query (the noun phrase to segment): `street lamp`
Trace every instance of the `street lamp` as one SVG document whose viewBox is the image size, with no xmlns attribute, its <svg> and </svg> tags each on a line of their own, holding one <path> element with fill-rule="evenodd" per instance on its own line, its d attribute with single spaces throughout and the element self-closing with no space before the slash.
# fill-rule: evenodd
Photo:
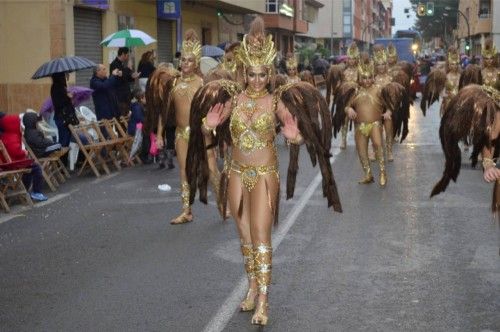
<svg viewBox="0 0 500 332">
<path fill-rule="evenodd" d="M 470 27 L 468 19 L 465 14 L 461 11 L 457 9 L 454 9 L 446 5 L 445 10 L 450 11 L 455 11 L 462 15 L 467 25 L 468 34 L 467 37 L 466 48 L 468 56 L 470 57 L 471 46 Z"/>
</svg>

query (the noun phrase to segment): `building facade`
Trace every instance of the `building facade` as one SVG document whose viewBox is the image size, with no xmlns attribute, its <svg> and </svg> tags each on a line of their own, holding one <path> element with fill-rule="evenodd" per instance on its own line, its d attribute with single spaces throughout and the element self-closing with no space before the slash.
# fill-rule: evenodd
<svg viewBox="0 0 500 332">
<path fill-rule="evenodd" d="M 146 47 L 135 47 L 131 53 L 133 62 L 136 66 L 143 52 L 153 49 L 157 51 L 158 62 L 171 62 L 175 53 L 180 47 L 183 32 L 190 28 L 195 30 L 204 44 L 218 44 L 225 41 L 235 40 L 246 30 L 244 25 L 230 28 L 224 27 L 228 20 L 241 21 L 250 14 L 263 13 L 265 9 L 263 1 L 229 0 L 57 0 L 39 0 L 35 1 L 0 1 L 0 48 L 4 51 L 0 60 L 0 110 L 9 113 L 22 113 L 28 108 L 39 109 L 45 99 L 50 96 L 51 79 L 30 80 L 33 74 L 40 65 L 54 58 L 69 55 L 83 56 L 97 63 L 109 64 L 116 56 L 117 48 L 100 47 L 100 42 L 111 33 L 127 28 L 142 30 L 158 41 Z M 84 70 L 70 75 L 70 84 L 88 86 L 92 71 Z"/>
<path fill-rule="evenodd" d="M 494 18 L 493 6 L 500 6 L 500 0 L 460 0 L 459 6 L 459 10 L 463 15 L 459 14 L 458 17 L 457 38 L 459 39 L 459 44 L 461 52 L 466 53 L 465 46 L 470 32 L 471 46 L 471 55 L 479 55 L 486 38 L 490 37 L 492 33 Z M 500 19 L 497 15 L 496 22 Z"/>
</svg>

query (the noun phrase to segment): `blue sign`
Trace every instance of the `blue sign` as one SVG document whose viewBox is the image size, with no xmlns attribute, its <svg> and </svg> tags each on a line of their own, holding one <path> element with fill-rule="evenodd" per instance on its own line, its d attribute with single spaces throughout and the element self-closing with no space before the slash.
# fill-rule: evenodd
<svg viewBox="0 0 500 332">
<path fill-rule="evenodd" d="M 109 1 L 107 0 L 80 0 L 76 3 L 78 3 L 85 6 L 93 7 L 105 10 L 108 9 L 109 9 Z"/>
<path fill-rule="evenodd" d="M 181 0 L 157 0 L 157 16 L 158 18 L 167 19 L 176 19 L 180 18 L 181 12 L 181 3 L 180 5 Z"/>
</svg>

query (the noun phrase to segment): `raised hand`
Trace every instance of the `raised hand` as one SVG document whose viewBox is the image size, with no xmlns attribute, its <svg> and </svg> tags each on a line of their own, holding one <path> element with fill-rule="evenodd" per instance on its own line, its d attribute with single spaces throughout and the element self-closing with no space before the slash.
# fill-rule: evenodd
<svg viewBox="0 0 500 332">
<path fill-rule="evenodd" d="M 224 105 L 220 103 L 217 103 L 217 104 L 211 107 L 207 114 L 206 121 L 206 126 L 207 126 L 211 128 L 215 128 L 221 123 L 223 115 Z"/>
<path fill-rule="evenodd" d="M 282 128 L 282 132 L 285 137 L 286 138 L 290 140 L 295 140 L 300 133 L 300 132 L 298 128 L 297 120 L 290 114 L 288 114 L 284 120 L 284 122 Z"/>
<path fill-rule="evenodd" d="M 386 111 L 383 115 L 383 119 L 386 120 L 391 120 L 392 116 L 392 112 L 390 111 Z"/>
</svg>

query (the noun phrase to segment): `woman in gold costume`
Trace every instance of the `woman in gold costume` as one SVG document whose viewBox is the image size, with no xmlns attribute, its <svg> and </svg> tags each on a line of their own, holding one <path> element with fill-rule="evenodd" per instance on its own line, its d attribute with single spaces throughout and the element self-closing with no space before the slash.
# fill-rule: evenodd
<svg viewBox="0 0 500 332">
<path fill-rule="evenodd" d="M 383 188 L 387 182 L 387 176 L 385 168 L 385 163 L 383 147 L 382 126 L 382 120 L 390 119 L 391 114 L 395 114 L 403 98 L 405 91 L 404 87 L 397 83 L 391 82 L 386 83 L 382 86 L 375 85 L 374 72 L 374 65 L 370 60 L 368 54 L 363 54 L 361 58 L 358 73 L 358 83 L 351 82 L 340 86 L 337 107 L 337 111 L 345 108 L 348 118 L 355 122 L 355 140 L 360 162 L 364 172 L 364 177 L 358 182 L 361 184 L 366 184 L 374 182 L 368 155 L 368 150 L 369 140 L 371 139 L 380 170 L 379 177 L 379 183 Z M 334 130 L 337 131 L 343 126 L 342 120 L 346 117 L 340 113 L 334 119 Z"/>
<path fill-rule="evenodd" d="M 348 60 L 347 61 L 347 66 L 345 69 L 340 65 L 331 65 L 327 75 L 326 83 L 327 87 L 326 98 L 327 103 L 329 104 L 332 99 L 332 114 L 341 114 L 345 115 L 347 111 L 338 109 L 336 103 L 336 95 L 341 86 L 344 84 L 356 83 L 358 79 L 358 66 L 360 53 L 356 43 L 352 42 L 347 51 Z M 341 131 L 341 140 L 340 149 L 345 149 L 346 147 L 347 136 L 349 121 L 345 118 Z M 334 133 L 334 134 L 336 138 L 336 133 Z"/>
<path fill-rule="evenodd" d="M 298 64 L 295 56 L 293 54 L 284 62 L 286 63 L 287 75 L 287 82 L 290 83 L 295 83 L 301 81 L 301 80 L 298 74 Z"/>
<path fill-rule="evenodd" d="M 180 64 L 181 69 L 180 76 L 176 75 L 165 83 L 164 89 L 166 96 L 162 96 L 167 101 L 166 106 L 162 111 L 162 116 L 159 117 L 157 139 L 157 145 L 161 149 L 163 145 L 163 131 L 167 123 L 174 122 L 176 126 L 175 135 L 175 148 L 180 170 L 182 211 L 179 216 L 171 220 L 171 224 L 182 224 L 193 220 L 189 199 L 190 195 L 190 190 L 185 170 L 186 166 L 186 160 L 190 131 L 190 114 L 191 102 L 196 92 L 203 84 L 203 79 L 199 75 L 200 72 L 199 67 L 201 56 L 201 46 L 194 31 L 188 30 L 182 44 Z M 216 163 L 216 156 L 213 150 L 207 150 L 210 169 L 210 179 L 217 197 L 218 193 L 220 175 Z"/>
<path fill-rule="evenodd" d="M 481 69 L 481 73 L 483 84 L 494 88 L 499 90 L 500 82 L 500 71 L 497 66 L 495 59 L 497 55 L 496 47 L 493 44 L 492 39 L 487 39 L 484 47 L 482 50 L 482 62 L 483 68 Z"/>
<path fill-rule="evenodd" d="M 421 106 L 424 116 L 428 107 L 438 100 L 442 93 L 443 99 L 440 110 L 440 114 L 443 115 L 448 103 L 459 91 L 459 83 L 461 74 L 459 65 L 460 59 L 459 54 L 456 48 L 452 46 L 448 51 L 446 66 L 446 73 L 439 69 L 433 70 L 429 75 L 426 81 L 422 95 Z"/>
<path fill-rule="evenodd" d="M 192 128 L 188 154 L 188 176 L 191 187 L 191 203 L 197 187 L 200 191 L 200 200 L 206 203 L 207 164 L 204 154 L 205 144 L 204 140 L 209 134 L 216 144 L 230 146 L 231 158 L 226 156 L 221 181 L 221 202 L 228 202 L 231 213 L 235 219 L 241 243 L 241 249 L 249 284 L 247 294 L 240 306 L 241 311 L 254 311 L 251 324 L 266 325 L 268 321 L 268 293 L 271 280 L 272 256 L 271 232 L 273 221 L 277 223 L 279 207 L 279 181 L 277 149 L 275 145 L 276 127 L 281 123 L 281 131 L 290 144 L 290 160 L 287 183 L 287 197 L 292 197 L 298 165 L 299 144 L 305 143 L 313 161 L 319 163 L 324 180 L 323 193 L 335 210 L 342 211 L 329 159 L 329 151 L 331 140 L 331 121 L 326 103 L 320 93 L 308 83 L 285 84 L 273 92 L 275 47 L 271 36 L 265 36 L 263 20 L 259 17 L 253 21 L 249 34 L 245 35 L 237 54 L 237 60 L 244 66 L 245 80 L 244 89 L 235 81 L 221 80 L 208 83 L 197 93 L 193 101 L 192 118 L 191 124 Z"/>
</svg>

